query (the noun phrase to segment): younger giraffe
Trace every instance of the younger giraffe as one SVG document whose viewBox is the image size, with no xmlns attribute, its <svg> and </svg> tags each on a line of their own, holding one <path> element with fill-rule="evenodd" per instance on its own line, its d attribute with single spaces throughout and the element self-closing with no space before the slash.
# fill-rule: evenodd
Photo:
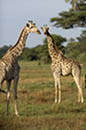
<svg viewBox="0 0 86 130">
<path fill-rule="evenodd" d="M 46 26 L 44 26 L 41 28 L 46 36 L 47 37 L 48 45 L 49 54 L 50 54 L 52 60 L 51 69 L 52 70 L 55 82 L 55 103 L 57 103 L 57 90 L 59 90 L 59 96 L 58 103 L 62 102 L 61 101 L 61 85 L 60 81 L 61 79 L 61 75 L 65 76 L 68 75 L 72 75 L 76 83 L 78 90 L 78 102 L 84 103 L 83 102 L 83 97 L 81 85 L 80 76 L 81 72 L 81 68 L 79 63 L 71 59 L 66 58 L 63 54 L 56 46 L 53 38 L 49 32 L 48 30 L 50 29 L 45 25 Z"/>
<path fill-rule="evenodd" d="M 40 32 L 36 26 L 32 21 L 29 21 L 23 29 L 17 42 L 14 46 L 9 49 L 8 50 L 6 54 L 0 59 L 0 91 L 6 93 L 5 91 L 1 89 L 2 84 L 4 81 L 5 79 L 7 83 L 7 115 L 8 113 L 9 101 L 10 95 L 10 91 L 11 81 L 13 80 L 14 95 L 15 105 L 15 114 L 18 115 L 17 104 L 17 100 L 16 102 L 17 96 L 17 86 L 19 78 L 19 75 L 20 67 L 18 63 L 19 58 L 23 52 L 28 34 L 32 32 L 40 34 Z"/>
</svg>

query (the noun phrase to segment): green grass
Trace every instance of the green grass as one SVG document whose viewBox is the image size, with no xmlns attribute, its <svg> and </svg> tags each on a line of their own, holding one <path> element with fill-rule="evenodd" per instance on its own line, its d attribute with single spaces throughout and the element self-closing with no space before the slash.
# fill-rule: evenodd
<svg viewBox="0 0 86 130">
<path fill-rule="evenodd" d="M 83 104 L 78 104 L 77 101 L 77 88 L 75 83 L 71 76 L 62 78 L 62 100 L 61 104 L 55 104 L 54 101 L 54 82 L 52 74 L 50 69 L 50 65 L 38 65 L 37 62 L 20 62 L 21 67 L 20 78 L 18 86 L 18 105 L 20 117 L 16 117 L 14 114 L 14 103 L 12 91 L 13 91 L 11 87 L 11 93 L 10 106 L 9 110 L 10 112 L 8 116 L 6 114 L 6 97 L 4 94 L 0 94 L 0 130 L 86 130 L 86 90 L 84 87 L 84 83 L 82 79 L 83 88 L 84 100 L 85 100 Z M 85 71 L 86 66 L 84 67 L 82 75 L 86 72 Z M 6 89 L 6 86 L 4 82 L 3 88 Z"/>
</svg>

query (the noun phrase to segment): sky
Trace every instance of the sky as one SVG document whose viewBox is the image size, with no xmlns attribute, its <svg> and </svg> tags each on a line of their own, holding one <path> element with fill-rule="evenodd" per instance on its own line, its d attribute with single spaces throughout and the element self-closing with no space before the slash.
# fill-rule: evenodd
<svg viewBox="0 0 86 130">
<path fill-rule="evenodd" d="M 0 0 L 0 47 L 2 47 L 4 45 L 12 45 L 12 47 L 16 43 L 23 28 L 26 24 L 28 20 L 33 20 L 36 24 L 39 29 L 43 24 L 47 24 L 50 28 L 50 33 L 51 33 L 55 34 L 60 35 L 67 38 L 68 39 L 72 37 L 74 38 L 80 35 L 81 31 L 81 29 L 80 28 L 74 29 L 64 30 L 61 28 L 59 28 L 53 27 L 53 23 L 50 23 L 50 18 L 58 16 L 61 11 L 69 10 L 70 6 L 71 7 L 69 3 L 65 3 L 65 0 Z M 29 35 L 26 42 L 26 46 L 30 48 L 37 46 L 39 44 L 43 44 L 43 40 L 45 37 L 43 33 L 41 35 L 35 34 L 31 33 L 33 34 L 29 34 Z"/>
</svg>

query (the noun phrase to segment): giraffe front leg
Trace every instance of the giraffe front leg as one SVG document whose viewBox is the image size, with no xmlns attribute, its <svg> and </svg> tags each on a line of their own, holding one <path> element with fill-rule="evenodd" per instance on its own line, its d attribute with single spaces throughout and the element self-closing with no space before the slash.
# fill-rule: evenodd
<svg viewBox="0 0 86 130">
<path fill-rule="evenodd" d="M 60 78 L 56 78 L 55 81 L 55 103 L 57 103 L 57 95 L 58 97 L 58 103 L 62 102 L 61 101 L 61 87 Z M 58 92 L 58 90 L 59 90 L 59 91 Z"/>
<path fill-rule="evenodd" d="M 14 91 L 14 103 L 15 113 L 18 117 L 19 116 L 18 112 L 17 99 L 17 86 L 19 77 L 18 76 L 14 79 L 13 83 Z"/>
<path fill-rule="evenodd" d="M 57 103 L 57 98 L 58 94 L 57 96 L 58 87 L 57 76 L 56 72 L 53 72 L 53 76 L 55 81 L 55 103 Z"/>
<path fill-rule="evenodd" d="M 58 83 L 59 95 L 58 99 L 59 97 L 58 102 L 59 104 L 61 101 L 61 85 L 60 78 L 59 76 L 57 80 Z"/>
<path fill-rule="evenodd" d="M 58 97 L 58 103 L 62 102 L 61 101 L 61 89 L 60 78 L 60 74 L 56 72 L 53 73 L 53 74 L 55 81 L 55 103 L 57 103 L 57 95 Z M 58 91 L 59 88 L 59 93 Z"/>
<path fill-rule="evenodd" d="M 8 116 L 9 108 L 9 104 L 10 94 L 10 90 L 11 80 L 10 80 L 8 81 L 7 82 L 7 114 Z"/>
<path fill-rule="evenodd" d="M 55 103 L 57 103 L 57 98 L 58 94 L 57 96 L 58 86 L 57 79 L 55 79 Z"/>
</svg>

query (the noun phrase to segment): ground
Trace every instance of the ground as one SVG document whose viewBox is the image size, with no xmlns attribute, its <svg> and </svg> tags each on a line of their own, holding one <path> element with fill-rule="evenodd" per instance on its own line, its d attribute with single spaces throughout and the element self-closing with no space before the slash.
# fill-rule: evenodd
<svg viewBox="0 0 86 130">
<path fill-rule="evenodd" d="M 6 114 L 6 97 L 7 96 L 2 93 L 0 93 L 0 130 L 86 130 L 86 90 L 84 87 L 84 80 L 83 76 L 85 72 L 86 65 L 84 63 L 84 66 L 82 70 L 82 85 L 84 97 L 84 103 L 82 104 L 78 104 L 77 101 L 77 97 L 78 93 L 76 85 L 73 80 L 71 76 L 62 78 L 62 100 L 61 104 L 55 104 L 54 101 L 54 82 L 52 74 L 50 69 L 50 65 L 38 65 L 37 62 L 28 62 L 22 61 L 20 62 L 21 68 L 20 77 L 18 85 L 18 105 L 20 117 L 16 117 L 14 114 L 14 108 L 13 91 L 13 87 L 11 87 L 11 94 L 10 105 L 9 112 L 10 110 L 8 117 Z M 3 89 L 6 89 L 6 85 L 4 82 L 3 87 Z"/>
</svg>

